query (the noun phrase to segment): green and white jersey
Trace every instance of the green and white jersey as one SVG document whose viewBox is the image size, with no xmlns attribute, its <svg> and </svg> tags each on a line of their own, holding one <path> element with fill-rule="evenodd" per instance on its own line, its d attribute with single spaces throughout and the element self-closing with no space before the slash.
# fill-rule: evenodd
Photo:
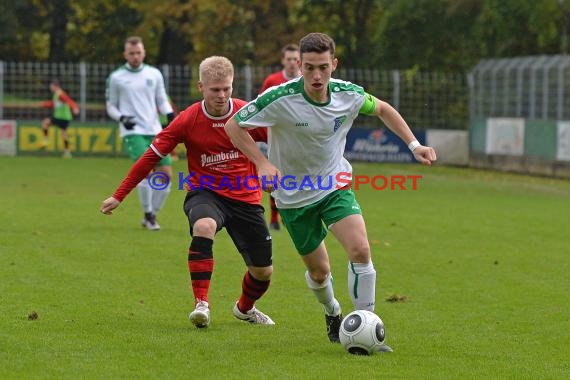
<svg viewBox="0 0 570 380">
<path fill-rule="evenodd" d="M 323 104 L 314 103 L 304 92 L 304 82 L 302 77 L 276 87 L 270 88 L 240 110 L 234 117 L 241 127 L 269 127 L 269 143 L 268 158 L 283 174 L 273 195 L 279 208 L 299 208 L 314 203 L 346 184 L 346 179 L 351 179 L 352 167 L 343 155 L 348 131 L 359 113 L 373 114 L 376 102 L 375 98 L 364 91 L 362 87 L 342 80 L 331 79 L 328 88 L 330 102 Z M 337 180 L 342 175 L 343 183 Z"/>
<path fill-rule="evenodd" d="M 126 64 L 109 74 L 106 84 L 106 104 L 107 112 L 111 118 L 118 121 L 121 116 L 135 116 L 134 121 L 136 125 L 133 130 L 128 130 L 119 122 L 121 137 L 132 134 L 141 135 L 157 135 L 162 129 L 157 110 L 164 114 L 173 112 L 166 93 L 162 74 L 157 68 L 144 64 L 135 69 Z"/>
</svg>

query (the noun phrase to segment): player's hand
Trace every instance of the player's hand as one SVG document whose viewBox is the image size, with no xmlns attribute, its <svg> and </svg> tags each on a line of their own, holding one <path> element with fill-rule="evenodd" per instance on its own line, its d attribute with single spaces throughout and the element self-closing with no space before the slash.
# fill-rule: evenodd
<svg viewBox="0 0 570 380">
<path fill-rule="evenodd" d="M 270 193 L 277 189 L 279 181 L 281 177 L 281 173 L 274 165 L 267 161 L 267 163 L 259 167 L 258 168 L 259 181 L 263 191 Z"/>
<path fill-rule="evenodd" d="M 111 215 L 113 210 L 117 208 L 120 204 L 120 201 L 119 201 L 113 197 L 109 197 L 102 202 L 100 210 L 102 213 L 107 215 Z"/>
<path fill-rule="evenodd" d="M 135 117 L 133 116 L 126 116 L 124 115 L 120 117 L 119 120 L 127 130 L 131 130 L 135 127 L 136 123 L 134 121 Z"/>
<path fill-rule="evenodd" d="M 416 160 L 422 164 L 427 165 L 431 165 L 433 161 L 436 161 L 437 159 L 435 150 L 431 147 L 425 146 L 419 146 L 413 150 L 413 154 Z"/>
<path fill-rule="evenodd" d="M 77 108 L 76 108 L 72 110 L 73 114 L 77 116 L 78 115 L 80 114 L 80 110 Z"/>
</svg>

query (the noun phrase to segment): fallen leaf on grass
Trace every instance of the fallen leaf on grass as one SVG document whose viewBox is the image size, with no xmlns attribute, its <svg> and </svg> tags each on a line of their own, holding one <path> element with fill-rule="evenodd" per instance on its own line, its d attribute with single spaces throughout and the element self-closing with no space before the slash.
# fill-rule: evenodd
<svg viewBox="0 0 570 380">
<path fill-rule="evenodd" d="M 405 295 L 400 295 L 394 294 L 386 298 L 386 301 L 389 302 L 406 302 L 408 301 L 408 297 Z"/>
</svg>

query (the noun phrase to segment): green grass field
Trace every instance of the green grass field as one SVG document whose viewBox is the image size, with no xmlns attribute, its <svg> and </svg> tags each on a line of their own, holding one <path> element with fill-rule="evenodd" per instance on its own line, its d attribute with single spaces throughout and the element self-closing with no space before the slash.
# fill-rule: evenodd
<svg viewBox="0 0 570 380">
<path fill-rule="evenodd" d="M 193 305 L 187 269 L 188 225 L 181 209 L 184 192 L 174 190 L 159 218 L 163 229 L 159 233 L 142 230 L 137 196 L 133 192 L 113 216 L 104 216 L 97 211 L 102 200 L 111 194 L 131 165 L 127 159 L 72 159 L 21 157 L 0 159 L 0 204 L 3 217 L 0 226 L 0 378 L 5 379 L 51 378 L 324 379 L 490 379 L 561 379 L 570 377 L 570 183 L 565 181 L 455 168 L 360 164 L 355 165 L 356 175 L 422 174 L 417 190 L 376 191 L 367 186 L 356 193 L 364 210 L 378 278 L 376 311 L 386 323 L 387 341 L 396 352 L 368 357 L 352 356 L 326 339 L 323 313 L 304 281 L 304 269 L 285 231 L 274 233 L 274 275 L 271 288 L 257 306 L 273 318 L 277 326 L 251 326 L 235 319 L 230 311 L 239 293 L 245 267 L 224 230 L 213 245 L 216 262 L 211 291 L 212 325 L 208 330 L 196 330 L 186 318 Z M 346 285 L 346 258 L 333 237 L 327 239 L 337 294 L 346 314 L 351 308 Z M 407 302 L 387 302 L 394 295 L 407 296 Z M 185 162 L 177 162 L 174 170 L 186 172 Z"/>
</svg>

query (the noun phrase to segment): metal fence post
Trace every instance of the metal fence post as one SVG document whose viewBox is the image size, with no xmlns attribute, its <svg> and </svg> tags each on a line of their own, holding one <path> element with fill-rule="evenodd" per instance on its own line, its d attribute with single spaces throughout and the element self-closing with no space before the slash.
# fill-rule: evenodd
<svg viewBox="0 0 570 380">
<path fill-rule="evenodd" d="M 493 66 L 493 60 L 481 60 L 477 65 L 473 71 L 472 70 L 473 74 L 477 73 L 478 81 L 477 92 L 474 91 L 474 93 L 478 103 L 478 114 L 484 114 L 484 110 L 485 106 L 484 102 L 484 95 L 485 93 L 484 88 L 485 88 L 483 84 L 485 75 Z"/>
<path fill-rule="evenodd" d="M 541 68 L 548 57 L 542 56 L 535 61 L 531 66 L 530 73 L 530 77 L 529 100 L 529 119 L 536 119 L 536 94 L 537 90 L 536 81 L 536 72 Z"/>
<path fill-rule="evenodd" d="M 163 77 L 165 85 L 165 90 L 168 96 L 170 96 L 170 87 L 169 89 L 170 81 L 170 68 L 168 64 L 163 64 L 160 71 L 162 72 Z"/>
<path fill-rule="evenodd" d="M 549 71 L 551 67 L 559 63 L 561 56 L 558 55 L 553 57 L 544 65 L 543 70 L 543 85 L 542 89 L 543 93 L 542 106 L 542 119 L 547 121 L 548 117 L 549 85 Z"/>
<path fill-rule="evenodd" d="M 570 66 L 570 56 L 564 54 L 564 60 L 562 64 L 558 67 L 557 94 L 557 120 L 561 122 L 564 118 L 564 111 L 565 79 L 564 70 Z"/>
<path fill-rule="evenodd" d="M 86 113 L 87 99 L 86 95 L 87 91 L 87 71 L 85 62 L 79 62 L 80 88 L 80 118 L 81 122 L 86 122 Z"/>
<path fill-rule="evenodd" d="M 0 61 L 0 120 L 3 119 L 4 109 L 4 79 L 5 65 L 4 61 Z"/>
<path fill-rule="evenodd" d="M 521 62 L 517 69 L 517 96 L 516 94 L 517 102 L 517 109 L 516 116 L 522 116 L 523 87 L 523 70 L 533 61 L 529 58 L 523 58 Z"/>
<path fill-rule="evenodd" d="M 475 87 L 475 82 L 474 73 L 470 71 L 467 75 L 468 92 L 469 110 L 469 120 L 471 123 L 474 119 L 476 114 L 476 110 Z M 470 128 L 472 126 L 469 126 L 469 130 Z"/>
<path fill-rule="evenodd" d="M 398 70 L 393 70 L 392 72 L 393 86 L 393 91 L 392 95 L 393 99 L 392 102 L 393 107 L 397 110 L 399 109 L 400 101 L 400 74 Z"/>
<path fill-rule="evenodd" d="M 514 58 L 508 60 L 510 61 L 505 67 L 504 93 L 503 102 L 503 109 L 502 116 L 508 116 L 510 113 L 510 109 L 511 109 L 509 100 L 511 96 L 510 91 L 510 79 L 511 71 L 516 68 L 519 63 L 519 58 Z"/>
<path fill-rule="evenodd" d="M 253 79 L 252 70 L 251 66 L 248 64 L 244 66 L 245 91 L 245 100 L 249 101 L 250 100 L 252 99 Z"/>
</svg>

